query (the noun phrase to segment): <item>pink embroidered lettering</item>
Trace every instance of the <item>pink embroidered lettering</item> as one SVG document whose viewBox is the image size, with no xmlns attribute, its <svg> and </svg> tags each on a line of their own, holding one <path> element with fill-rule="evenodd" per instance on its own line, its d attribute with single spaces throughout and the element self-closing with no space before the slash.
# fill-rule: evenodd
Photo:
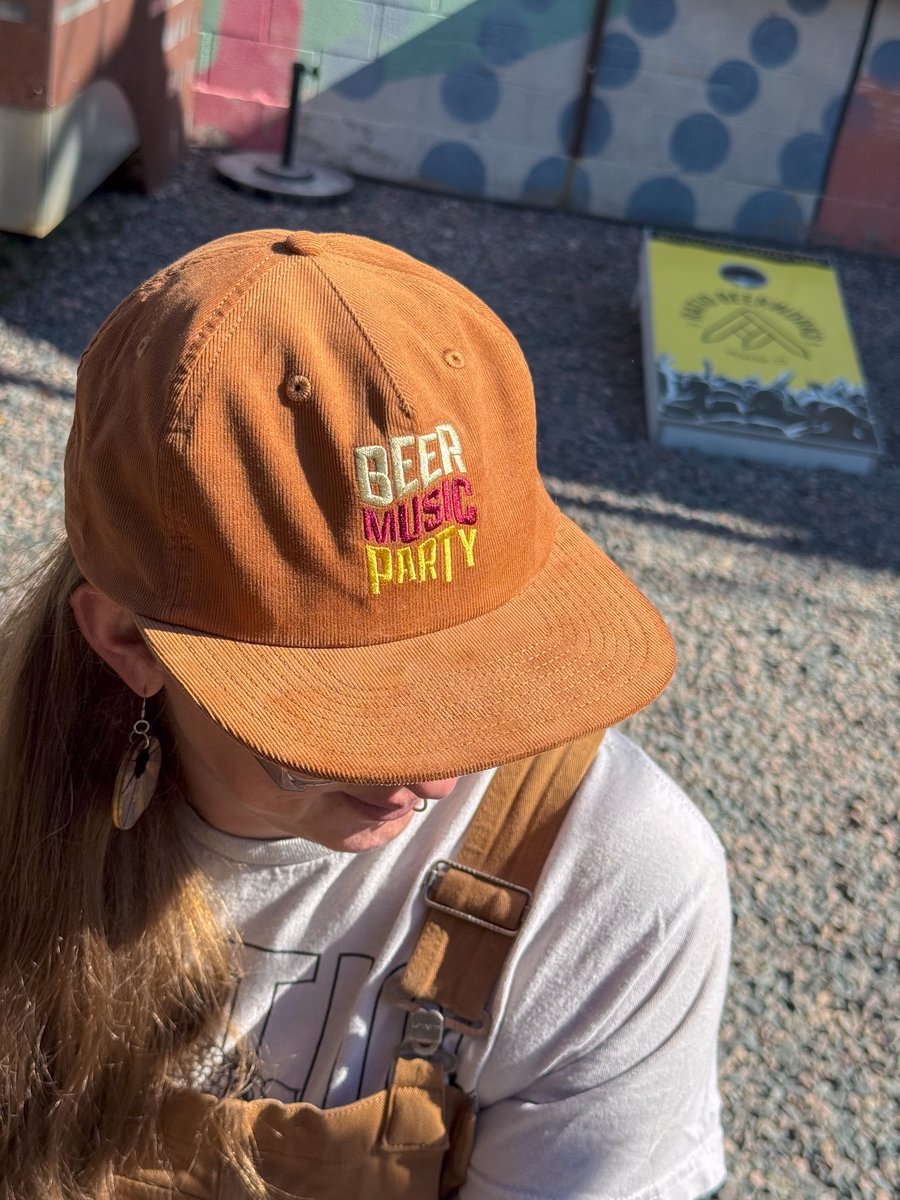
<svg viewBox="0 0 900 1200">
<path fill-rule="evenodd" d="M 397 540 L 397 515 L 395 509 L 390 509 L 384 512 L 380 523 L 378 513 L 370 509 L 363 509 L 364 535 L 367 541 L 382 545 Z"/>
<path fill-rule="evenodd" d="M 397 523 L 399 538 L 403 543 L 415 542 L 421 533 L 420 498 L 417 494 L 411 498 L 409 504 L 400 505 L 397 511 Z M 411 523 L 408 517 L 408 508 L 412 511 Z"/>
<path fill-rule="evenodd" d="M 477 512 L 474 506 L 468 505 L 463 509 L 460 499 L 460 491 L 464 492 L 469 497 L 472 493 L 472 488 L 469 480 L 465 478 L 455 477 L 451 482 L 453 497 L 453 510 L 455 518 L 458 523 L 470 525 L 475 523 L 477 519 Z"/>
<path fill-rule="evenodd" d="M 417 495 L 380 513 L 370 509 L 363 509 L 365 541 L 381 545 L 399 541 L 408 544 L 448 523 L 474 524 L 477 519 L 477 511 L 474 505 L 465 505 L 460 498 L 461 493 L 471 497 L 473 489 L 470 481 L 464 477 L 443 480 L 441 486 L 432 488 L 423 496 Z"/>
<path fill-rule="evenodd" d="M 428 491 L 425 495 L 422 502 L 423 518 L 423 525 L 425 533 L 430 533 L 444 521 L 441 499 L 441 489 L 436 487 Z"/>
</svg>

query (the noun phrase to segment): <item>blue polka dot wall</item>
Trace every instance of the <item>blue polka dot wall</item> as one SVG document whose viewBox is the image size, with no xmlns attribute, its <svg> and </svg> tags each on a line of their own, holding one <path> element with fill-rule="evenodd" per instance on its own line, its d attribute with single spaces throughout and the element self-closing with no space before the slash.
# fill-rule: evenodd
<svg viewBox="0 0 900 1200">
<path fill-rule="evenodd" d="M 711 108 L 723 115 L 732 115 L 745 111 L 757 99 L 760 88 L 759 72 L 748 61 L 731 59 L 718 64 L 707 77 L 706 90 L 707 102 Z"/>
<path fill-rule="evenodd" d="M 783 145 L 779 158 L 779 171 L 784 188 L 792 191 L 811 192 L 818 192 L 823 185 L 831 139 L 819 133 L 809 132 L 798 135 Z"/>
<path fill-rule="evenodd" d="M 495 71 L 479 62 L 472 61 L 463 63 L 449 72 L 444 78 L 441 88 L 441 99 L 448 116 L 454 121 L 466 125 L 480 125 L 494 115 L 500 102 L 501 89 L 499 80 Z"/>
<path fill-rule="evenodd" d="M 900 88 L 900 38 L 886 40 L 877 44 L 870 56 L 866 65 L 867 74 L 880 86 L 891 89 Z"/>
<path fill-rule="evenodd" d="M 508 6 L 493 11 L 480 23 L 477 38 L 479 48 L 485 61 L 495 66 L 507 66 L 525 57 L 532 48 L 532 31 L 526 18 L 518 9 Z"/>
<path fill-rule="evenodd" d="M 551 206 L 556 205 L 567 189 L 574 206 L 582 210 L 590 208 L 591 201 L 589 181 L 583 167 L 578 167 L 572 172 L 569 157 L 558 155 L 540 160 L 530 171 L 523 185 L 521 199 L 527 203 Z"/>
<path fill-rule="evenodd" d="M 676 20 L 677 10 L 675 0 L 629 0 L 627 8 L 627 19 L 635 31 L 646 36 L 658 37 L 670 31 Z"/>
<path fill-rule="evenodd" d="M 728 155 L 731 143 L 728 127 L 720 118 L 708 113 L 701 112 L 692 114 L 682 119 L 673 130 L 670 143 L 670 155 L 674 165 L 686 173 L 695 174 L 713 172 L 722 165 Z"/>
<path fill-rule="evenodd" d="M 750 40 L 750 52 L 753 58 L 760 66 L 773 69 L 783 66 L 791 60 L 797 52 L 800 39 L 796 25 L 791 21 L 781 17 L 770 17 L 759 22 L 753 30 Z"/>
<path fill-rule="evenodd" d="M 567 186 L 580 208 L 591 207 L 590 187 L 582 170 L 571 170 L 567 155 L 573 132 L 584 61 L 587 27 L 578 38 L 556 39 L 547 36 L 534 5 L 507 3 L 474 5 L 466 12 L 480 17 L 472 22 L 476 55 L 450 70 L 440 84 L 442 135 L 422 158 L 417 174 L 422 181 L 438 187 L 436 173 L 452 174 L 454 190 L 531 204 L 558 205 Z M 600 154 L 611 136 L 610 113 L 599 96 L 591 102 L 585 134 L 585 154 Z M 464 157 L 458 144 L 465 144 L 472 154 Z M 554 14 L 548 5 L 547 20 Z"/>
<path fill-rule="evenodd" d="M 421 182 L 432 185 L 440 190 L 461 192 L 474 196 L 483 196 L 485 189 L 486 171 L 484 161 L 476 149 L 464 142 L 442 142 L 430 147 L 419 168 L 418 177 Z"/>
<path fill-rule="evenodd" d="M 815 205 L 865 12 L 855 0 L 746 0 L 727 5 L 718 0 L 613 0 L 596 67 L 580 162 L 572 170 L 567 158 L 576 120 L 592 6 L 571 0 L 477 0 L 452 6 L 371 1 L 367 8 L 382 10 L 381 40 L 373 54 L 357 31 L 322 66 L 330 81 L 307 106 L 304 117 L 315 140 L 352 169 L 471 195 L 549 205 L 558 203 L 568 181 L 572 206 L 585 211 L 682 228 L 765 233 L 791 240 L 802 237 Z M 900 87 L 900 37 L 886 36 L 872 50 L 867 69 L 887 87 Z"/>
<path fill-rule="evenodd" d="M 694 226 L 696 217 L 696 201 L 692 189 L 683 182 L 670 176 L 662 176 L 649 179 L 640 184 L 629 197 L 625 213 L 627 219 L 639 224 L 654 226 L 660 225 L 690 228 Z"/>
<path fill-rule="evenodd" d="M 598 59 L 595 86 L 601 89 L 626 87 L 633 82 L 640 69 L 641 61 L 641 50 L 636 40 L 624 33 L 613 31 L 608 33 L 603 40 Z"/>
<path fill-rule="evenodd" d="M 842 106 L 864 13 L 852 0 L 746 0 L 738 6 L 697 0 L 628 0 L 609 24 L 597 72 L 595 94 L 604 103 L 604 145 L 581 162 L 590 186 L 590 209 L 662 226 L 776 237 L 792 243 L 803 239 L 815 208 L 835 128 L 835 114 Z"/>
<path fill-rule="evenodd" d="M 800 243 L 804 240 L 809 218 L 803 211 L 795 197 L 783 192 L 760 190 L 751 194 L 740 207 L 734 220 L 733 231 L 741 237 L 773 239 L 790 243 Z"/>
<path fill-rule="evenodd" d="M 789 7 L 796 12 L 802 15 L 818 14 L 828 7 L 830 0 L 788 0 Z"/>
</svg>

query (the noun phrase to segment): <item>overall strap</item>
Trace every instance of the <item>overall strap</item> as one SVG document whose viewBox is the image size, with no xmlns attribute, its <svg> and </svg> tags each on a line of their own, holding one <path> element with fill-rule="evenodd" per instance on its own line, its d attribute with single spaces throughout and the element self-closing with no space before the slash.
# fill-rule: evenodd
<svg viewBox="0 0 900 1200">
<path fill-rule="evenodd" d="M 432 863 L 424 888 L 429 913 L 398 989 L 407 1002 L 430 1002 L 442 1008 L 449 1026 L 478 1037 L 488 1033 L 487 1003 L 501 973 L 572 798 L 597 751 L 603 735 L 602 731 L 529 759 L 517 761 L 498 768 L 470 824 L 456 861 Z"/>
</svg>

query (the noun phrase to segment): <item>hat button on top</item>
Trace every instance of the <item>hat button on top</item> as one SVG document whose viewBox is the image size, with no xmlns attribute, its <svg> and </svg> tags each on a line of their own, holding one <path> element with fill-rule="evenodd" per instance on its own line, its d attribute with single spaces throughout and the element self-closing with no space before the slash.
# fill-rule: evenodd
<svg viewBox="0 0 900 1200">
<path fill-rule="evenodd" d="M 296 255 L 313 257 L 319 255 L 322 251 L 319 236 L 307 231 L 298 231 L 290 234 L 283 240 L 282 245 L 287 252 Z"/>
</svg>

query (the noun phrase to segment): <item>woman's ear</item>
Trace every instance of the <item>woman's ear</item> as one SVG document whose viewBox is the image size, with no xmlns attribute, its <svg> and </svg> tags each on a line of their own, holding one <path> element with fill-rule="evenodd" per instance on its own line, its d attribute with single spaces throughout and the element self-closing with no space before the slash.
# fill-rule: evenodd
<svg viewBox="0 0 900 1200">
<path fill-rule="evenodd" d="M 130 612 L 87 583 L 81 583 L 70 596 L 70 604 L 81 633 L 92 648 L 138 696 L 147 697 L 159 691 L 164 686 L 164 674 L 161 666 L 144 640 Z"/>
</svg>

